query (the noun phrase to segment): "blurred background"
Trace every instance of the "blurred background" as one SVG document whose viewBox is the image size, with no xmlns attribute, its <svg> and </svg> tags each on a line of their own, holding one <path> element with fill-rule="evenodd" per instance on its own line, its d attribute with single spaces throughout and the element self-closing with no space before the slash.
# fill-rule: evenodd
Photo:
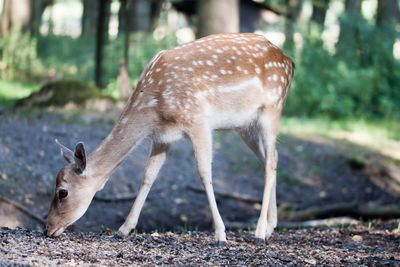
<svg viewBox="0 0 400 267">
<path fill-rule="evenodd" d="M 221 32 L 254 32 L 265 36 L 291 56 L 297 65 L 296 76 L 285 112 L 286 115 L 314 117 L 321 116 L 332 118 L 399 119 L 400 90 L 396 90 L 400 80 L 399 0 L 257 0 L 212 0 L 202 1 L 180 0 L 167 1 L 157 0 L 106 0 L 102 1 L 88 0 L 0 0 L 0 38 L 0 105 L 12 105 L 14 100 L 27 96 L 47 82 L 63 79 L 71 79 L 94 84 L 105 94 L 118 98 L 117 77 L 120 59 L 125 59 L 133 87 L 148 61 L 161 49 L 167 49 L 209 34 Z"/>
<path fill-rule="evenodd" d="M 45 216 L 52 195 L 55 173 L 64 164 L 53 143 L 54 137 L 64 140 L 70 148 L 79 140 L 84 139 L 90 150 L 106 135 L 126 99 L 126 92 L 134 88 L 140 74 L 148 62 L 157 52 L 210 34 L 222 32 L 252 32 L 263 35 L 292 58 L 296 65 L 294 80 L 281 123 L 279 181 L 282 185 L 278 191 L 279 204 L 287 220 L 299 218 L 288 214 L 312 206 L 324 207 L 327 203 L 352 204 L 365 206 L 339 206 L 340 210 L 329 215 L 350 215 L 356 218 L 399 218 L 400 175 L 400 0 L 98 0 L 0 0 L 0 191 L 3 203 L 2 224 L 6 225 L 3 214 L 13 214 L 27 206 L 38 214 L 37 223 Z M 245 146 L 234 148 L 228 145 L 239 142 L 231 133 L 219 133 L 215 139 L 216 166 L 221 170 L 215 172 L 217 190 L 227 191 L 230 176 L 259 177 L 254 187 L 242 192 L 247 187 L 239 183 L 236 187 L 239 195 L 262 195 L 262 172 L 255 159 Z M 177 194 L 168 210 L 175 214 L 163 220 L 151 215 L 155 208 L 144 211 L 145 217 L 155 222 L 148 227 L 186 225 L 189 218 L 195 219 L 195 225 L 211 225 L 207 204 L 198 206 L 205 213 L 189 214 L 193 209 L 178 208 L 188 204 L 188 199 Z M 109 195 L 136 192 L 148 150 L 142 148 L 128 161 L 138 169 L 122 169 L 104 192 Z M 172 163 L 183 164 L 180 168 L 169 168 L 161 175 L 169 177 L 196 176 L 189 144 L 185 143 L 172 152 Z M 256 199 L 241 199 L 250 206 L 244 206 L 245 212 L 227 205 L 227 221 L 245 221 L 258 213 L 259 205 Z M 369 213 L 371 205 L 391 205 L 389 214 Z M 103 221 L 113 226 L 122 222 L 130 206 L 129 202 L 124 204 L 115 222 Z M 221 192 L 220 198 L 236 199 L 225 192 Z M 97 209 L 101 211 L 105 206 L 100 197 Z M 201 186 L 190 189 L 196 197 Z M 301 198 L 308 191 L 309 201 Z M 97 218 L 95 214 L 89 212 L 89 218 Z M 82 223 L 84 230 L 92 227 Z M 164 198 L 154 200 L 164 204 Z M 198 222 L 208 217 L 204 224 Z M 166 198 L 174 195 L 168 192 Z"/>
</svg>

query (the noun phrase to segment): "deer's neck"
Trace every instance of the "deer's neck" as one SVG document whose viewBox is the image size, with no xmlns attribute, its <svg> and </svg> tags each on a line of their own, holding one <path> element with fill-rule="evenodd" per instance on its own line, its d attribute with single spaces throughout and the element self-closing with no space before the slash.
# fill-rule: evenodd
<svg viewBox="0 0 400 267">
<path fill-rule="evenodd" d="M 144 114 L 136 115 L 134 111 L 126 109 L 121 115 L 111 132 L 108 135 L 88 157 L 87 166 L 88 175 L 96 179 L 97 190 L 101 189 L 104 184 L 115 168 L 119 166 L 134 147 L 139 142 L 149 134 L 151 130 L 152 120 L 151 116 L 145 116 Z"/>
</svg>

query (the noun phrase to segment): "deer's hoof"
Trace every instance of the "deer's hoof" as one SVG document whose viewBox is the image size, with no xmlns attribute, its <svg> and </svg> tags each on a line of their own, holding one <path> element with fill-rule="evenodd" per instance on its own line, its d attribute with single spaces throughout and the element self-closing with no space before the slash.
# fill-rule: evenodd
<svg viewBox="0 0 400 267">
<path fill-rule="evenodd" d="M 259 238 L 255 238 L 254 240 L 254 244 L 255 246 L 259 246 L 264 245 L 265 241 L 264 239 Z"/>
<path fill-rule="evenodd" d="M 118 233 L 114 234 L 115 235 L 111 238 L 114 240 L 122 240 L 125 238 L 122 236 Z"/>
<path fill-rule="evenodd" d="M 215 245 L 217 246 L 215 247 L 225 247 L 226 245 L 226 241 L 217 241 Z"/>
</svg>

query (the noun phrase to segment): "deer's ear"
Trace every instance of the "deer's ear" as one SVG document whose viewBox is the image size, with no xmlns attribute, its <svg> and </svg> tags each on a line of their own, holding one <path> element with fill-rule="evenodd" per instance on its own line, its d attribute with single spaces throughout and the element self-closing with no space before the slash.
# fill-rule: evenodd
<svg viewBox="0 0 400 267">
<path fill-rule="evenodd" d="M 76 171 L 80 174 L 85 170 L 86 166 L 86 154 L 84 146 L 85 145 L 81 142 L 79 142 L 76 146 L 74 156 L 75 165 Z"/>
<path fill-rule="evenodd" d="M 65 159 L 68 163 L 74 163 L 75 159 L 74 161 L 74 153 L 69 149 L 63 145 L 56 139 L 55 142 L 60 146 L 61 152 L 61 153 Z"/>
</svg>

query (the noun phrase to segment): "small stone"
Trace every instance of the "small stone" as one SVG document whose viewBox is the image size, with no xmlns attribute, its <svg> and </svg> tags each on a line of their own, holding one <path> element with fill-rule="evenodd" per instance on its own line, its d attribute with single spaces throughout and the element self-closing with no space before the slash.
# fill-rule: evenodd
<svg viewBox="0 0 400 267">
<path fill-rule="evenodd" d="M 357 242 L 361 242 L 363 240 L 362 236 L 358 235 L 354 235 L 352 238 L 353 241 Z"/>
</svg>

